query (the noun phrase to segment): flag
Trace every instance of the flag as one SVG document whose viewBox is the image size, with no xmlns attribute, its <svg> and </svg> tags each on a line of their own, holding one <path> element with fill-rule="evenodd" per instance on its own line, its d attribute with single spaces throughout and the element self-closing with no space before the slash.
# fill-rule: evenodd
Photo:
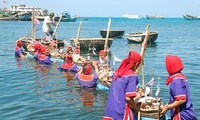
<svg viewBox="0 0 200 120">
<path fill-rule="evenodd" d="M 150 93 L 151 95 L 151 90 L 150 86 L 147 85 L 145 89 L 145 97 L 147 97 Z"/>
<path fill-rule="evenodd" d="M 93 46 L 92 50 L 93 48 L 93 54 L 96 55 L 97 55 L 96 52 L 96 48 Z"/>
<path fill-rule="evenodd" d="M 36 25 L 37 24 L 38 25 L 39 24 L 39 20 L 38 19 L 34 19 L 34 22 L 32 22 Z"/>
<path fill-rule="evenodd" d="M 116 57 L 114 53 L 113 58 L 114 56 L 114 61 L 116 61 L 121 62 L 122 60 Z"/>
<path fill-rule="evenodd" d="M 160 88 L 159 85 L 156 91 L 155 96 L 159 96 L 158 95 L 160 92 Z"/>
<path fill-rule="evenodd" d="M 147 85 L 152 86 L 153 86 L 154 82 L 154 75 L 153 75 L 151 80 L 147 83 Z"/>
<path fill-rule="evenodd" d="M 158 77 L 158 81 L 157 88 L 155 95 L 155 96 L 159 96 L 158 95 L 160 92 L 160 84 L 159 80 L 160 82 L 160 77 Z"/>
</svg>

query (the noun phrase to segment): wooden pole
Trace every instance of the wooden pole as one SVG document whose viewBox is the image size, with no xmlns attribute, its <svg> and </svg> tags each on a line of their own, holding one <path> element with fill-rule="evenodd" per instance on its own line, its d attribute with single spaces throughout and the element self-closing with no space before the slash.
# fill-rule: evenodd
<svg viewBox="0 0 200 120">
<path fill-rule="evenodd" d="M 75 48 L 78 44 L 78 43 L 80 36 L 80 32 L 82 25 L 82 19 L 79 24 L 79 29 L 78 27 L 77 35 L 75 41 Z"/>
<path fill-rule="evenodd" d="M 32 16 L 32 36 L 35 40 L 35 26 L 34 22 L 35 18 L 35 7 L 33 7 Z"/>
<path fill-rule="evenodd" d="M 54 31 L 52 38 L 53 39 L 56 33 L 60 23 L 62 18 L 62 14 L 59 19 L 58 23 L 57 23 L 55 28 Z"/>
<path fill-rule="evenodd" d="M 109 18 L 108 25 L 106 38 L 104 47 L 104 51 L 107 52 L 107 49 L 108 45 L 107 47 L 109 35 L 111 22 L 111 18 Z"/>
<path fill-rule="evenodd" d="M 141 67 L 142 66 L 145 53 L 148 42 L 149 38 L 149 33 L 150 25 L 148 24 L 146 28 L 146 31 L 144 41 L 142 43 L 141 53 L 140 54 L 142 58 L 142 61 L 136 71 L 136 74 L 139 75 Z"/>
</svg>

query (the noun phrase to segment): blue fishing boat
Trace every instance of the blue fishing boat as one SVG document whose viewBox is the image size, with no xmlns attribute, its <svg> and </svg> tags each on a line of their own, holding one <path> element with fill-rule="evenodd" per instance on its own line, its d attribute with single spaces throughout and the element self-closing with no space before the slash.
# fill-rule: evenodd
<svg viewBox="0 0 200 120">
<path fill-rule="evenodd" d="M 72 16 L 68 13 L 70 12 L 64 12 L 63 11 L 62 16 L 61 22 L 75 22 L 76 20 L 76 18 L 74 17 L 70 17 Z M 56 22 L 57 21 L 60 19 L 60 16 L 57 16 L 54 18 Z"/>
</svg>

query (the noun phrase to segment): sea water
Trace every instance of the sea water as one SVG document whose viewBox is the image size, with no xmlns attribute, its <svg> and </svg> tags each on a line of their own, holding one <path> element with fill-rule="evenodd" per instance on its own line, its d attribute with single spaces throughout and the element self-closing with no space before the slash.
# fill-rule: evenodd
<svg viewBox="0 0 200 120">
<path fill-rule="evenodd" d="M 82 120 L 99 120 L 103 117 L 105 105 L 108 93 L 106 90 L 83 90 L 78 87 L 79 85 L 77 81 L 73 78 L 73 74 L 68 74 L 68 79 L 66 79 L 62 73 L 57 70 L 57 67 L 62 63 L 56 63 L 47 68 L 40 68 L 33 59 L 24 58 L 23 60 L 15 59 L 14 55 L 15 41 L 20 37 L 29 35 L 31 32 L 31 21 L 0 21 L 0 86 L 0 120 L 6 120 L 21 119 L 26 120 L 51 119 L 56 120 L 60 119 L 71 120 L 77 119 Z M 111 18 L 111 30 L 126 30 L 124 35 L 122 38 L 114 39 L 110 51 L 111 51 L 110 58 L 113 71 L 121 64 L 118 62 L 112 63 L 114 54 L 120 59 L 124 59 L 130 50 L 134 50 L 140 53 L 141 45 L 139 44 L 130 44 L 126 39 L 126 33 L 135 32 L 144 32 L 147 24 L 150 24 L 150 31 L 158 31 L 158 37 L 155 43 L 148 46 L 145 53 L 144 69 L 145 83 L 149 81 L 154 73 L 155 81 L 152 91 L 153 96 L 156 91 L 158 83 L 158 78 L 160 78 L 160 91 L 159 96 L 165 104 L 169 98 L 169 87 L 165 85 L 165 81 L 167 74 L 165 67 L 165 56 L 168 54 L 172 54 L 179 55 L 182 59 L 185 67 L 183 73 L 187 76 L 190 88 L 190 92 L 193 105 L 198 116 L 200 116 L 200 97 L 198 97 L 200 90 L 199 88 L 200 84 L 199 76 L 200 78 L 200 36 L 200 21 L 189 21 L 182 18 L 150 19 L 143 19 L 137 20 L 121 18 Z M 99 31 L 102 29 L 107 29 L 108 23 L 108 18 L 88 18 L 88 21 L 83 21 L 80 33 L 80 37 L 101 37 Z M 56 35 L 58 39 L 66 40 L 66 44 L 70 44 L 70 40 L 76 37 L 79 24 L 79 19 L 75 22 L 61 22 Z M 42 21 L 41 23 L 35 27 L 39 29 L 36 33 L 36 38 L 44 38 L 42 30 Z M 91 51 L 87 50 L 82 52 L 84 56 Z M 91 59 L 97 60 L 98 56 L 92 55 Z M 139 76 L 141 83 L 141 72 Z"/>
</svg>

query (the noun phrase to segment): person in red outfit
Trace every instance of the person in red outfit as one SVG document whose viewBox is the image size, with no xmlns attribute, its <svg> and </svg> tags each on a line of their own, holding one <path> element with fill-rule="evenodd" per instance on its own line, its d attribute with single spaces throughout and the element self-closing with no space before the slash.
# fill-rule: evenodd
<svg viewBox="0 0 200 120">
<path fill-rule="evenodd" d="M 134 51 L 130 51 L 128 56 L 124 59 L 118 68 L 115 72 L 111 85 L 109 93 L 106 104 L 103 120 L 133 120 L 135 116 L 133 115 L 138 113 L 138 110 L 134 101 L 134 98 L 137 97 L 137 86 L 139 82 L 139 80 L 137 75 L 135 72 L 138 67 L 139 66 L 142 59 L 140 55 L 136 52 Z"/>
<path fill-rule="evenodd" d="M 98 68 L 96 63 L 94 62 L 92 62 L 92 67 L 90 63 L 85 63 L 82 68 L 75 76 L 76 80 L 78 80 L 79 84 L 81 88 L 94 89 L 95 89 L 97 85 L 98 75 Z M 93 66 L 94 68 L 94 73 L 93 70 Z"/>
<path fill-rule="evenodd" d="M 20 47 L 22 47 L 22 43 L 21 40 L 17 40 L 16 42 L 15 53 L 15 57 L 19 57 L 23 58 L 24 57 L 22 48 Z"/>
<path fill-rule="evenodd" d="M 180 57 L 175 55 L 167 55 L 166 58 L 166 69 L 169 75 L 167 79 L 166 80 L 166 85 L 169 85 L 170 88 L 169 101 L 162 109 L 161 116 L 163 116 L 169 109 L 170 111 L 171 119 L 174 120 L 197 120 L 197 118 L 192 104 L 190 95 L 189 88 L 188 80 L 185 75 L 181 72 L 184 68 L 182 61 Z"/>
</svg>

